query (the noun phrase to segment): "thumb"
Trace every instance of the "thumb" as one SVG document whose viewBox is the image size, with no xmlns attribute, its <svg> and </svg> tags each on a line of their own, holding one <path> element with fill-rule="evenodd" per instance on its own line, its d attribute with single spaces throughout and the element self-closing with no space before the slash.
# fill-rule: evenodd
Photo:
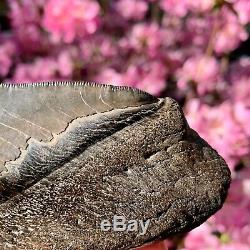
<svg viewBox="0 0 250 250">
<path fill-rule="evenodd" d="M 168 246 L 167 248 L 166 244 L 164 244 L 164 241 L 158 241 L 156 242 L 147 244 L 144 246 L 143 246 L 136 248 L 130 250 L 168 250 Z"/>
</svg>

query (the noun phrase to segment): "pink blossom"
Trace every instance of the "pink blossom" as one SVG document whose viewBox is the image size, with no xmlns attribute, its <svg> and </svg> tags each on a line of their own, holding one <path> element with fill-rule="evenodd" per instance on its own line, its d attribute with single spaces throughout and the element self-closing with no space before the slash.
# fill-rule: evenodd
<svg viewBox="0 0 250 250">
<path fill-rule="evenodd" d="M 228 243 L 230 244 L 222 245 L 219 247 L 218 246 L 218 250 L 249 250 L 249 245 L 240 243 Z"/>
<path fill-rule="evenodd" d="M 124 77 L 126 83 L 132 84 L 137 88 L 145 91 L 151 94 L 155 95 L 159 95 L 166 85 L 166 78 L 168 71 L 166 67 L 162 63 L 158 62 L 152 62 L 139 66 L 131 65 L 128 69 Z"/>
<path fill-rule="evenodd" d="M 12 22 L 12 26 L 16 28 L 19 28 L 24 26 L 28 24 L 39 24 L 40 20 L 40 15 L 39 10 L 45 2 L 45 0 L 8 0 L 9 5 L 10 9 L 10 17 Z"/>
<path fill-rule="evenodd" d="M 118 53 L 117 49 L 118 49 L 114 43 L 110 40 L 107 38 L 105 38 L 101 40 L 100 44 L 99 51 L 101 55 L 102 56 L 106 58 L 113 57 L 113 56 L 117 56 L 117 51 Z"/>
<path fill-rule="evenodd" d="M 246 162 L 246 167 L 242 169 L 238 174 L 237 172 L 237 178 L 236 176 L 235 181 L 241 181 L 242 187 L 242 193 L 245 197 L 245 198 L 247 197 L 246 201 L 250 204 L 250 192 L 249 188 L 250 174 L 250 167 Z M 231 187 L 231 192 L 232 194 L 233 190 Z M 241 201 L 244 201 L 244 197 L 243 197 Z"/>
<path fill-rule="evenodd" d="M 179 31 L 182 36 L 181 38 L 182 46 L 187 47 L 189 46 L 189 50 L 194 47 L 198 49 L 198 48 L 202 49 L 200 53 L 203 53 L 207 50 L 209 42 L 210 41 L 213 28 L 214 24 L 214 15 L 213 17 L 210 13 L 203 16 L 191 16 L 186 20 L 185 25 L 185 29 L 183 29 Z M 192 55 L 192 52 L 189 54 Z"/>
<path fill-rule="evenodd" d="M 161 28 L 163 38 L 162 41 L 165 47 L 166 46 L 168 48 L 173 48 L 178 42 L 179 44 L 183 37 L 183 23 L 179 17 L 174 16 L 170 16 L 164 15 L 162 22 L 162 30 Z M 182 53 L 182 50 L 180 49 L 171 51 L 173 50 L 169 49 L 169 52 L 177 52 Z"/>
<path fill-rule="evenodd" d="M 12 67 L 13 62 L 13 58 L 16 52 L 16 47 L 14 43 L 10 40 L 8 41 L 6 41 L 1 44 L 0 45 L 0 76 L 5 77 L 9 72 L 11 65 Z"/>
<path fill-rule="evenodd" d="M 230 80 L 233 84 L 237 84 L 235 83 L 240 80 L 245 81 L 245 80 L 248 81 L 250 77 L 250 57 L 244 56 L 246 57 L 241 57 L 238 61 L 234 61 L 231 65 L 230 72 Z"/>
<path fill-rule="evenodd" d="M 45 43 L 46 38 L 42 36 L 42 32 L 40 26 L 41 15 L 41 11 L 42 7 L 46 0 L 19 0 L 21 1 L 15 0 L 8 0 L 10 9 L 9 17 L 10 17 L 13 30 L 14 37 L 19 46 L 22 53 L 32 53 L 43 50 Z"/>
<path fill-rule="evenodd" d="M 120 15 L 126 19 L 131 19 L 138 20 L 142 19 L 147 11 L 148 7 L 148 4 L 144 1 L 146 0 L 119 0 L 115 5 L 116 9 Z"/>
<path fill-rule="evenodd" d="M 242 102 L 246 104 L 246 106 L 250 107 L 250 98 L 249 100 L 250 92 L 250 87 L 249 89 L 250 81 L 250 58 L 246 57 L 244 57 L 237 61 L 231 65 L 229 75 L 229 79 L 228 79 L 232 86 L 229 90 L 230 94 L 230 97 L 237 102 Z"/>
<path fill-rule="evenodd" d="M 133 26 L 131 33 L 128 40 L 129 45 L 137 51 L 140 52 L 145 52 L 150 55 L 148 56 L 156 56 L 162 43 L 163 35 L 162 31 L 161 31 L 159 26 L 155 23 L 148 24 L 142 23 Z"/>
<path fill-rule="evenodd" d="M 243 191 L 249 198 L 250 194 L 250 177 L 249 179 L 243 180 L 242 184 L 243 186 Z"/>
<path fill-rule="evenodd" d="M 19 83 L 24 82 L 28 82 L 43 81 L 56 79 L 57 70 L 58 70 L 57 64 L 55 60 L 51 58 L 37 58 L 33 63 L 27 64 L 19 64 L 16 69 L 14 76 L 12 80 L 15 82 Z"/>
<path fill-rule="evenodd" d="M 244 129 L 246 134 L 250 137 L 250 98 L 249 100 L 250 92 L 250 59 L 246 57 L 242 58 L 238 61 L 231 65 L 230 69 L 229 80 L 231 84 L 231 88 L 229 90 L 230 98 L 234 101 L 235 113 L 235 117 Z"/>
<path fill-rule="evenodd" d="M 198 94 L 202 95 L 206 93 L 207 92 L 214 90 L 219 79 L 218 80 L 219 72 L 219 65 L 215 58 L 211 57 L 201 56 L 196 56 L 190 58 L 186 61 L 181 69 L 177 72 L 178 78 L 178 87 L 183 90 L 187 89 L 190 82 L 194 83 L 197 89 Z"/>
<path fill-rule="evenodd" d="M 182 17 L 186 15 L 189 9 L 189 0 L 161 0 L 160 3 L 162 8 L 167 12 L 172 15 L 176 15 L 180 17 Z"/>
<path fill-rule="evenodd" d="M 250 181 L 250 175 L 249 169 L 246 171 L 242 170 L 242 177 L 236 176 L 232 183 L 229 193 L 228 201 L 227 202 L 222 209 L 211 218 L 209 219 L 209 223 L 212 223 L 214 230 L 220 231 L 222 234 L 226 234 L 228 238 L 232 245 L 236 242 L 245 245 L 250 245 L 250 224 L 249 209 L 250 207 L 249 190 L 246 189 L 245 184 Z M 232 199 L 236 194 L 238 197 L 236 200 Z M 235 186 L 236 182 L 238 184 Z"/>
<path fill-rule="evenodd" d="M 235 14 L 230 10 L 226 8 L 223 8 L 218 17 L 218 26 L 214 39 L 214 48 L 216 52 L 220 54 L 223 53 L 227 53 L 235 49 L 239 46 L 240 42 L 246 40 L 248 36 L 246 31 Z"/>
<path fill-rule="evenodd" d="M 240 22 L 245 25 L 246 24 L 250 22 L 250 1 L 248 0 L 235 0 L 234 3 L 234 8 L 236 11 L 238 15 Z"/>
<path fill-rule="evenodd" d="M 192 10 L 200 12 L 210 11 L 215 4 L 215 0 L 199 0 L 195 1 L 189 1 L 190 7 Z"/>
<path fill-rule="evenodd" d="M 47 46 L 47 44 L 46 40 L 42 35 L 42 33 L 38 26 L 34 24 L 28 24 L 21 27 L 20 27 L 15 31 L 16 39 L 20 47 L 20 49 L 23 53 L 28 54 L 30 54 L 46 50 Z"/>
<path fill-rule="evenodd" d="M 187 119 L 190 124 L 190 126 L 197 130 L 203 138 L 204 138 L 222 155 L 228 164 L 231 169 L 233 169 L 242 157 L 249 155 L 250 151 L 250 142 L 248 137 L 243 128 L 240 124 L 235 118 L 235 113 L 234 106 L 229 102 L 225 102 L 220 105 L 215 107 L 211 107 L 205 104 L 201 104 L 198 100 L 189 101 L 186 107 L 187 115 Z"/>
<path fill-rule="evenodd" d="M 109 84 L 117 86 L 124 85 L 127 83 L 123 82 L 123 78 L 122 74 L 118 73 L 115 69 L 109 68 L 105 68 L 104 70 L 100 72 L 100 73 L 95 79 L 96 82 L 102 83 Z"/>
<path fill-rule="evenodd" d="M 95 33 L 98 27 L 98 19 L 100 8 L 97 2 L 92 0 L 87 0 L 83 1 L 79 0 L 49 0 L 45 7 L 45 13 L 43 21 L 44 28 L 51 32 L 55 40 L 57 41 L 61 38 L 68 43 L 72 42 L 76 37 L 80 37 L 91 34 Z"/>
<path fill-rule="evenodd" d="M 245 132 L 249 137 L 250 139 L 250 107 L 245 104 L 246 103 L 240 102 L 236 102 L 234 107 L 235 111 L 235 118 L 242 127 L 243 128 Z"/>
<path fill-rule="evenodd" d="M 249 247 L 250 243 L 250 223 L 247 223 L 249 224 L 245 226 L 239 230 L 234 230 L 232 233 L 233 243 L 231 244 L 237 244 L 241 243 L 242 245 L 247 246 Z M 238 248 L 236 249 L 238 250 Z"/>
<path fill-rule="evenodd" d="M 140 65 L 133 65 L 129 66 L 126 72 L 120 73 L 115 70 L 111 68 L 105 69 L 95 78 L 99 82 L 112 83 L 112 85 L 125 85 L 134 87 L 145 91 L 154 95 L 159 95 L 161 91 L 165 88 L 166 84 L 165 82 L 168 71 L 166 67 L 162 63 L 158 62 L 150 62 Z"/>
<path fill-rule="evenodd" d="M 215 222 L 217 228 L 222 232 L 232 232 L 237 230 L 241 230 L 244 226 L 249 225 L 250 222 L 249 217 L 249 212 L 247 207 L 237 204 L 228 203 L 224 205 L 223 209 L 218 212 L 214 217 L 214 224 Z"/>
<path fill-rule="evenodd" d="M 60 53 L 58 57 L 57 64 L 58 70 L 61 76 L 63 77 L 67 77 L 67 78 L 71 77 L 73 73 L 74 67 L 73 59 L 71 54 L 70 51 L 66 50 Z"/>
<path fill-rule="evenodd" d="M 231 204 L 240 204 L 245 197 L 244 189 L 243 187 L 242 180 L 243 182 L 242 178 L 238 178 L 240 177 L 234 173 L 233 174 L 233 179 L 230 185 L 230 189 L 227 198 L 227 202 Z"/>
<path fill-rule="evenodd" d="M 96 36 L 89 39 L 85 39 L 80 45 L 81 55 L 84 61 L 87 62 L 91 62 L 93 63 L 97 61 L 103 61 L 107 62 L 107 59 L 110 58 L 117 56 L 118 50 L 118 44 L 111 39 L 110 38 L 110 37 L 103 34 L 99 35 L 96 35 Z"/>
<path fill-rule="evenodd" d="M 181 17 L 186 16 L 189 11 L 194 12 L 203 12 L 211 10 L 215 3 L 215 1 L 213 0 L 198 0 L 194 1 L 188 0 L 161 0 L 160 3 L 162 8 L 167 12 L 172 15 L 175 15 Z"/>
<path fill-rule="evenodd" d="M 212 235 L 212 230 L 206 222 L 199 227 L 190 232 L 187 236 L 184 241 L 184 245 L 186 250 L 204 250 L 217 249 L 219 246 L 219 239 L 214 235 Z"/>
</svg>

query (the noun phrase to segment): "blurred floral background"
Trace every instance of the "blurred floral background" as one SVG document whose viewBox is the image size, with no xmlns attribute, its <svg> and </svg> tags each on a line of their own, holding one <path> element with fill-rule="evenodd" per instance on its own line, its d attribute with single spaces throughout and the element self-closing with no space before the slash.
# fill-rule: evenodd
<svg viewBox="0 0 250 250">
<path fill-rule="evenodd" d="M 0 81 L 17 83 L 61 79 L 85 80 L 118 85 L 126 85 L 138 88 L 157 96 L 172 96 L 182 104 L 190 125 L 218 151 L 226 160 L 232 172 L 233 180 L 228 198 L 223 209 L 201 226 L 184 236 L 162 242 L 150 249 L 215 250 L 250 250 L 250 41 L 249 36 L 250 24 L 250 0 L 112 0 L 0 0 Z"/>
</svg>

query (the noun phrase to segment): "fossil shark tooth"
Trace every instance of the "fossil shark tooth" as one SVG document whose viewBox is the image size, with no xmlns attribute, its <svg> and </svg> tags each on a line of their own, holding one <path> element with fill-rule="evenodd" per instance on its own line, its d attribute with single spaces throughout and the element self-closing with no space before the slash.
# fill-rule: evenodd
<svg viewBox="0 0 250 250">
<path fill-rule="evenodd" d="M 230 182 L 230 172 L 224 160 L 202 139 L 188 125 L 179 105 L 170 98 L 156 98 L 141 91 L 126 87 L 118 87 L 81 82 L 50 82 L 46 83 L 23 84 L 19 85 L 0 84 L 0 249 L 7 249 L 130 249 L 163 236 L 168 236 L 193 229 L 221 208 L 225 199 Z M 135 220 L 143 222 L 150 221 L 144 235 L 136 231 L 103 231 L 100 226 L 103 220 L 109 220 L 122 214 L 128 221 Z"/>
</svg>

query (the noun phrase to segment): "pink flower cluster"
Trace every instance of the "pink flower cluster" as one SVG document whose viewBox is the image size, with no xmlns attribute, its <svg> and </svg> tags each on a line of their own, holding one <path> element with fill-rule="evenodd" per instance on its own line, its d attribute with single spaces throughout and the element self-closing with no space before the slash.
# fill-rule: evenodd
<svg viewBox="0 0 250 250">
<path fill-rule="evenodd" d="M 211 10 L 215 3 L 215 1 L 213 0 L 198 0 L 194 1 L 188 0 L 161 0 L 160 3 L 163 9 L 168 13 L 170 13 L 179 17 L 182 17 L 188 14 L 188 12 L 192 11 L 197 12 L 203 12 Z"/>
<path fill-rule="evenodd" d="M 11 40 L 7 40 L 7 41 L 2 42 L 0 46 L 0 65 L 0 75 L 1 77 L 5 77 L 8 73 L 9 72 L 13 62 L 13 58 L 14 58 L 16 50 L 15 45 Z"/>
<path fill-rule="evenodd" d="M 167 241 L 155 245 L 150 249 L 165 249 L 173 247 L 184 250 L 248 250 L 250 243 L 250 125 L 250 65 L 249 48 L 250 0 L 86 0 L 5 0 L 1 5 L 6 11 L 3 23 L 0 27 L 0 81 L 27 82 L 60 79 L 84 80 L 136 87 L 157 96 L 169 95 L 181 101 L 189 123 L 204 138 L 223 156 L 229 165 L 233 175 L 233 181 L 229 196 L 223 209 L 201 226 L 188 234 L 183 240 Z"/>
<path fill-rule="evenodd" d="M 67 0 L 51 0 L 46 3 L 44 10 L 43 24 L 44 28 L 52 34 L 54 39 L 57 41 L 62 38 L 65 42 L 70 43 L 77 37 L 81 37 L 95 33 L 98 27 L 98 18 L 100 10 L 100 6 L 97 2 L 89 0 L 81 1 L 83 0 L 73 0 L 75 1 Z"/>
<path fill-rule="evenodd" d="M 220 73 L 220 65 L 214 57 L 210 57 L 202 55 L 198 55 L 195 57 L 191 57 L 186 60 L 182 67 L 177 72 L 178 81 L 177 83 L 179 88 L 185 91 L 187 91 L 190 86 L 195 85 L 198 94 L 203 95 L 208 92 L 212 91 L 216 89 L 216 85 L 219 81 Z"/>
<path fill-rule="evenodd" d="M 223 155 L 226 161 L 232 170 L 240 161 L 249 156 L 250 152 L 250 138 L 248 134 L 250 124 L 244 124 L 245 120 L 242 120 L 237 113 L 239 108 L 237 105 L 232 105 L 229 101 L 224 102 L 218 106 L 212 107 L 206 104 L 200 103 L 200 101 L 194 99 L 188 103 L 186 107 L 187 111 L 187 118 L 189 123 L 191 127 L 198 131 L 201 136 L 217 149 L 220 155 Z"/>
<path fill-rule="evenodd" d="M 54 80 L 58 79 L 59 74 L 61 79 L 67 79 L 73 76 L 74 65 L 73 64 L 73 54 L 68 51 L 62 51 L 57 58 L 51 57 L 39 57 L 31 63 L 20 63 L 17 67 L 14 75 L 13 76 L 13 81 L 17 83 L 24 82 L 31 82 L 29 81 L 35 82 L 40 81 L 40 79 Z"/>
<path fill-rule="evenodd" d="M 218 104 L 213 106 L 207 104 L 201 101 L 201 99 L 193 98 L 187 102 L 186 107 L 185 105 L 186 111 L 187 119 L 191 127 L 197 130 L 200 134 L 202 136 L 214 146 L 225 159 L 229 165 L 232 171 L 240 162 L 249 160 L 250 154 L 250 102 L 249 98 L 250 94 L 250 58 L 243 58 L 232 64 L 228 76 L 228 87 L 227 89 L 228 93 L 226 98 Z"/>
<path fill-rule="evenodd" d="M 115 7 L 117 12 L 123 17 L 126 19 L 136 20 L 140 20 L 144 18 L 146 11 L 147 13 L 148 8 L 148 4 L 143 0 L 120 0 L 115 3 Z"/>
</svg>

